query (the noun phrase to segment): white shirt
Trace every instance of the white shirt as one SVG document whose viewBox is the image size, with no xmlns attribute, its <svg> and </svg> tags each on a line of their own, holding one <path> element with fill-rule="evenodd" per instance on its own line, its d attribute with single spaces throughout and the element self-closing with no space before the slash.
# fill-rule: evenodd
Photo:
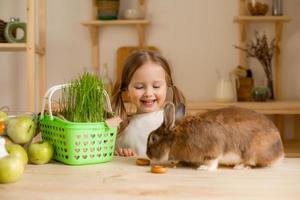
<svg viewBox="0 0 300 200">
<path fill-rule="evenodd" d="M 5 139 L 0 136 L 0 160 L 3 156 L 4 157 L 8 155 L 8 153 L 5 146 Z"/>
<path fill-rule="evenodd" d="M 150 133 L 158 128 L 162 124 L 164 116 L 163 111 L 164 110 L 160 110 L 160 111 L 151 112 L 149 113 L 137 114 L 132 117 L 129 124 L 128 125 L 121 134 L 121 135 L 117 140 L 117 147 L 120 148 L 128 148 L 132 150 L 140 157 L 146 157 L 147 140 Z"/>
</svg>

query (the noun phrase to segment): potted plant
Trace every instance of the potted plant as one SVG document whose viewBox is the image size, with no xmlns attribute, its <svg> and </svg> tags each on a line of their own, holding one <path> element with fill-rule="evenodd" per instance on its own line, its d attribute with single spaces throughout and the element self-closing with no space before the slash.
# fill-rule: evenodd
<svg viewBox="0 0 300 200">
<path fill-rule="evenodd" d="M 235 46 L 237 48 L 243 51 L 245 51 L 248 57 L 252 57 L 257 59 L 261 64 L 265 73 L 265 75 L 267 79 L 267 84 L 268 88 L 270 91 L 270 99 L 274 99 L 273 79 L 272 70 L 272 60 L 274 52 L 276 48 L 275 39 L 272 40 L 269 45 L 268 40 L 266 34 L 261 34 L 257 31 L 255 31 L 255 39 L 251 42 L 246 45 L 246 48 Z"/>
</svg>

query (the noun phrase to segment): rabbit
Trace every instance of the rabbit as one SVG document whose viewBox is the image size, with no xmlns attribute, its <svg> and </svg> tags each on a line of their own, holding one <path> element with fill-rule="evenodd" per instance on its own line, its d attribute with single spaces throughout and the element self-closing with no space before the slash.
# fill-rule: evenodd
<svg viewBox="0 0 300 200">
<path fill-rule="evenodd" d="M 219 165 L 223 165 L 232 166 L 236 169 L 240 169 L 256 167 L 265 167 L 270 166 L 282 160 L 284 156 L 283 147 L 279 131 L 270 119 L 263 115 L 252 110 L 233 106 L 226 107 L 221 109 L 213 110 L 203 114 L 198 114 L 186 116 L 181 120 L 177 120 L 175 126 L 175 107 L 172 103 L 168 103 L 164 108 L 164 121 L 160 127 L 154 131 L 150 133 L 147 143 L 147 155 L 151 160 L 151 162 L 161 162 L 179 161 L 192 168 L 212 171 L 217 169 Z M 179 111 L 185 109 L 177 109 Z"/>
</svg>

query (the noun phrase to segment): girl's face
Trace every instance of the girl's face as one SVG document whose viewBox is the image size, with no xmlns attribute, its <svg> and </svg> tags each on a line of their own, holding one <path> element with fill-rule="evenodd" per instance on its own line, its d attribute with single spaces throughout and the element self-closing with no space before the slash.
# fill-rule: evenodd
<svg viewBox="0 0 300 200">
<path fill-rule="evenodd" d="M 165 101 L 167 92 L 166 75 L 164 69 L 158 64 L 151 62 L 147 62 L 135 71 L 130 82 L 128 86 L 128 91 L 131 101 L 137 108 L 137 112 L 141 113 L 150 112 L 156 111 L 160 109 Z"/>
</svg>

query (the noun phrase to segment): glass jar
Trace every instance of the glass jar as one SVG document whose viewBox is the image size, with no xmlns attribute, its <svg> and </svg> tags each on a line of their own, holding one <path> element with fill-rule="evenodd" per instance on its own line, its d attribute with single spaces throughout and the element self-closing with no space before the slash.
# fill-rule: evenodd
<svg viewBox="0 0 300 200">
<path fill-rule="evenodd" d="M 268 3 L 264 0 L 248 0 L 247 5 L 248 10 L 250 14 L 250 15 L 257 16 L 262 16 L 266 15 L 269 9 L 269 7 Z"/>
<path fill-rule="evenodd" d="M 252 100 L 255 101 L 267 101 L 270 97 L 270 92 L 268 88 L 266 87 L 256 87 L 254 88 L 253 89 L 251 95 L 252 96 Z"/>
<path fill-rule="evenodd" d="M 118 17 L 119 4 L 119 0 L 97 0 L 96 3 L 97 3 L 98 11 L 98 19 L 103 20 L 116 20 Z"/>
<path fill-rule="evenodd" d="M 273 0 L 272 3 L 272 15 L 275 16 L 282 16 L 283 14 L 283 4 L 282 0 Z"/>
<path fill-rule="evenodd" d="M 119 14 L 120 18 L 125 19 L 144 19 L 146 14 L 146 1 L 144 0 L 120 0 Z"/>
</svg>

